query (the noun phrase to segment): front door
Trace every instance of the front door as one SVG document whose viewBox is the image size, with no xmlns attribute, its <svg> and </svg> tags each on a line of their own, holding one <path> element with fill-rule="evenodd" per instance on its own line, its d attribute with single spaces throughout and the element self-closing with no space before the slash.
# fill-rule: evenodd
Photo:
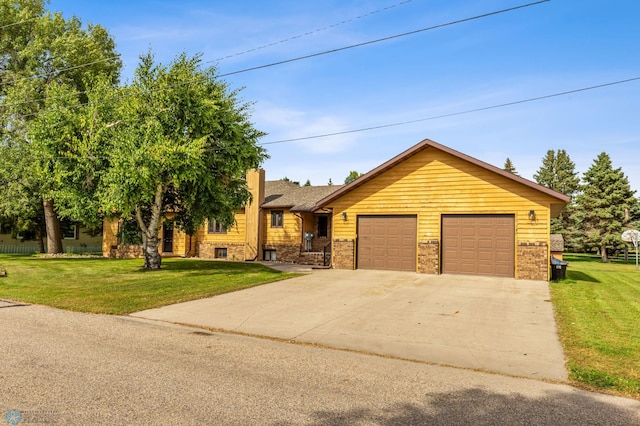
<svg viewBox="0 0 640 426">
<path fill-rule="evenodd" d="M 173 253 L 173 223 L 169 222 L 165 222 L 163 225 L 163 236 L 162 251 L 165 253 Z"/>
</svg>

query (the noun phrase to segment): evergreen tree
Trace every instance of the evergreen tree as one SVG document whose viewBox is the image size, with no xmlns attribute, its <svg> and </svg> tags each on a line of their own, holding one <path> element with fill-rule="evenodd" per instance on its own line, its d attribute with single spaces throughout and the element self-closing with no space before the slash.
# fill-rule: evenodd
<svg viewBox="0 0 640 426">
<path fill-rule="evenodd" d="M 538 171 L 533 175 L 536 182 L 549 188 L 569 196 L 574 196 L 579 187 L 579 178 L 575 170 L 575 165 L 571 160 L 565 150 L 558 150 L 557 153 L 550 149 L 542 161 L 542 165 Z"/>
<path fill-rule="evenodd" d="M 579 178 L 574 164 L 565 150 L 558 150 L 557 153 L 553 150 L 548 150 L 546 155 L 542 161 L 542 165 L 534 175 L 534 179 L 539 184 L 569 196 L 573 198 L 577 192 L 579 187 Z M 574 234 L 571 225 L 570 216 L 573 209 L 573 205 L 571 201 L 565 208 L 558 218 L 551 219 L 551 233 L 560 233 L 565 235 L 565 240 L 568 246 L 572 246 L 570 235 Z"/>
<path fill-rule="evenodd" d="M 308 178 L 304 185 L 306 187 L 311 186 L 311 183 L 309 179 Z"/>
<path fill-rule="evenodd" d="M 594 161 L 591 167 L 583 176 L 582 192 L 576 198 L 576 212 L 574 216 L 584 232 L 586 246 L 599 248 L 603 263 L 608 261 L 607 249 L 622 247 L 620 236 L 625 224 L 626 210 L 635 210 L 638 201 L 634 196 L 635 191 L 631 190 L 628 179 L 620 168 L 614 169 L 608 154 L 603 151 Z"/>
<path fill-rule="evenodd" d="M 519 174 L 517 172 L 515 167 L 510 159 L 511 158 L 507 158 L 504 165 L 503 170 L 504 170 L 517 176 L 519 176 Z"/>
<path fill-rule="evenodd" d="M 333 184 L 332 180 L 330 177 L 327 184 L 328 186 L 332 186 Z"/>
</svg>

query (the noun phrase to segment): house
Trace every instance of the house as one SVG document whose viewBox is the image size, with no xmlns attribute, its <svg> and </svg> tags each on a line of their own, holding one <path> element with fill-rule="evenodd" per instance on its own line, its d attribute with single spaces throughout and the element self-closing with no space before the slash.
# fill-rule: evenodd
<svg viewBox="0 0 640 426">
<path fill-rule="evenodd" d="M 427 139 L 317 202 L 316 209 L 332 210 L 333 226 L 333 267 L 347 269 L 384 269 L 414 271 L 432 274 L 467 274 L 512 277 L 521 279 L 548 280 L 550 268 L 550 218 L 558 216 L 568 201 L 569 197 Z"/>
<path fill-rule="evenodd" d="M 213 219 L 208 220 L 192 237 L 172 227 L 170 219 L 164 222 L 161 231 L 161 251 L 163 256 L 195 256 L 203 258 L 248 261 L 261 260 L 308 264 L 317 266 L 328 264 L 330 254 L 331 230 L 330 212 L 314 208 L 319 200 L 342 187 L 338 185 L 322 186 L 301 186 L 297 183 L 283 180 L 265 181 L 265 170 L 252 170 L 247 173 L 247 185 L 252 194 L 253 201 L 235 214 L 235 225 L 226 230 Z M 143 253 L 138 245 L 119 244 L 118 239 L 124 223 L 116 221 L 106 221 L 104 227 L 103 254 L 108 257 L 139 257 Z"/>
<path fill-rule="evenodd" d="M 79 223 L 65 220 L 61 220 L 61 227 L 63 248 L 66 253 L 99 253 L 101 250 L 101 235 Z M 38 241 L 34 232 L 17 232 L 8 224 L 0 222 L 0 253 L 25 254 L 39 253 Z M 46 251 L 46 234 L 44 240 L 44 246 Z"/>
<path fill-rule="evenodd" d="M 550 270 L 550 218 L 559 216 L 569 197 L 439 144 L 426 139 L 347 185 L 307 187 L 284 181 L 265 181 L 265 171 L 249 171 L 246 182 L 253 196 L 252 202 L 236 213 L 236 224 L 231 229 L 223 229 L 212 218 L 192 237 L 172 229 L 170 221 L 166 221 L 161 232 L 163 255 L 177 255 L 236 260 L 258 260 L 326 264 L 341 269 L 374 269 L 399 270 L 433 274 L 468 274 L 513 277 L 520 279 L 548 280 Z M 140 254 L 139 248 L 117 244 L 118 223 L 105 224 L 103 250 L 106 256 L 121 257 Z"/>
</svg>

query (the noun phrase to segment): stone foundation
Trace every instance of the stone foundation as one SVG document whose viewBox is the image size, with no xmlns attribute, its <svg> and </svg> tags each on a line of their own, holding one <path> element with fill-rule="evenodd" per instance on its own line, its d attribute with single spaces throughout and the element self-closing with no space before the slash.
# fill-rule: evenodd
<svg viewBox="0 0 640 426">
<path fill-rule="evenodd" d="M 550 260 L 548 257 L 548 247 L 546 242 L 518 242 L 517 249 L 517 270 L 516 277 L 519 279 L 548 281 L 549 277 L 549 268 Z"/>
<path fill-rule="evenodd" d="M 337 269 L 355 269 L 355 240 L 351 239 L 335 239 L 333 242 L 333 267 Z"/>
<path fill-rule="evenodd" d="M 301 253 L 299 245 L 281 245 L 269 244 L 264 245 L 263 250 L 276 250 L 276 261 L 280 262 L 291 263 L 297 263 Z"/>
<path fill-rule="evenodd" d="M 232 260 L 243 261 L 244 260 L 245 247 L 243 243 L 230 243 L 218 242 L 214 243 L 204 242 L 198 242 L 196 248 L 197 257 L 208 259 L 215 259 L 215 249 L 219 248 L 223 248 L 227 249 L 227 260 Z"/>
<path fill-rule="evenodd" d="M 324 252 L 304 252 L 299 255 L 297 263 L 304 265 L 320 266 L 324 266 Z"/>
<path fill-rule="evenodd" d="M 109 258 L 124 259 L 143 258 L 143 249 L 141 245 L 118 245 L 116 246 L 111 246 L 109 253 Z"/>
<path fill-rule="evenodd" d="M 324 237 L 314 237 L 311 242 L 311 251 L 314 252 L 323 252 L 325 246 L 329 245 L 331 242 L 330 238 Z"/>
<path fill-rule="evenodd" d="M 440 267 L 439 256 L 439 240 L 427 240 L 418 242 L 418 272 L 426 274 L 439 274 L 440 272 L 439 265 Z"/>
</svg>

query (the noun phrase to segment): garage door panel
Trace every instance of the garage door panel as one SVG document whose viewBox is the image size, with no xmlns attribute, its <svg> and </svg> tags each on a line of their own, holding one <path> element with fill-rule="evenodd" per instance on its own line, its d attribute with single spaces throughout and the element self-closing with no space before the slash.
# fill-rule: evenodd
<svg viewBox="0 0 640 426">
<path fill-rule="evenodd" d="M 443 215 L 442 220 L 442 272 L 447 273 L 503 276 L 514 277 L 515 244 L 515 220 L 513 215 Z"/>
<path fill-rule="evenodd" d="M 358 268 L 363 269 L 402 270 L 416 271 L 417 220 L 416 216 L 359 216 L 358 221 L 358 241 L 357 264 Z"/>
</svg>

